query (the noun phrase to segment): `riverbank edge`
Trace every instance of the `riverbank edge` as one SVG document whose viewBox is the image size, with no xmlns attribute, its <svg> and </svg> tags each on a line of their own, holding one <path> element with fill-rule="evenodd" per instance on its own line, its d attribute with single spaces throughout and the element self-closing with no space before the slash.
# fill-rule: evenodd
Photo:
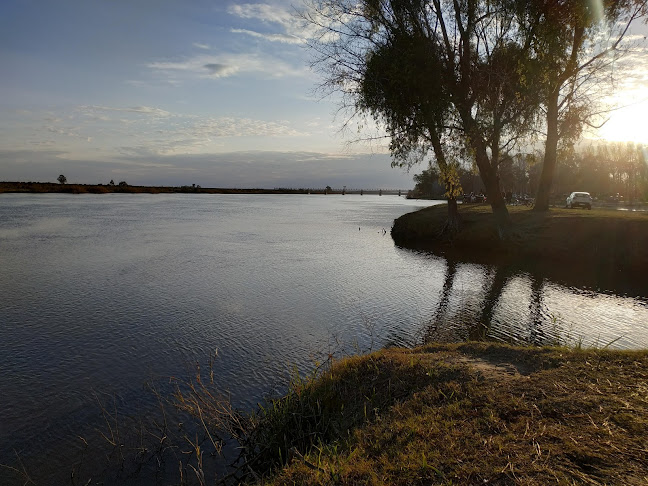
<svg viewBox="0 0 648 486">
<path fill-rule="evenodd" d="M 336 362 L 326 373 L 292 390 L 272 407 L 284 418 L 285 437 L 310 437 L 310 442 L 286 443 L 288 464 L 263 480 L 263 484 L 485 484 L 644 484 L 648 475 L 648 442 L 644 434 L 648 421 L 648 352 L 517 347 L 483 342 L 447 345 L 428 345 L 413 349 L 388 349 Z"/>
<path fill-rule="evenodd" d="M 432 206 L 402 216 L 395 220 L 391 233 L 396 244 L 403 248 L 426 251 L 461 262 L 502 264 L 521 267 L 532 272 L 541 269 L 543 273 L 571 283 L 585 283 L 592 287 L 630 292 L 634 289 L 646 290 L 648 260 L 648 212 L 615 210 L 605 208 L 589 210 L 554 208 L 545 213 L 537 213 L 526 207 L 508 207 L 514 229 L 509 241 L 499 241 L 489 205 L 461 205 L 462 230 L 450 240 L 441 233 L 447 217 L 447 207 L 443 205 Z"/>
</svg>

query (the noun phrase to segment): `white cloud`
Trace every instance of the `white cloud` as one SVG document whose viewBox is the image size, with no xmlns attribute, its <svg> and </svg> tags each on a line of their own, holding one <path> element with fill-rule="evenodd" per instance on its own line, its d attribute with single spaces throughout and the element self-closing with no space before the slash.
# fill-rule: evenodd
<svg viewBox="0 0 648 486">
<path fill-rule="evenodd" d="M 120 148 L 120 152 L 129 156 L 146 154 L 161 155 L 199 154 L 221 150 L 225 145 L 224 139 L 246 137 L 296 137 L 309 135 L 293 128 L 286 122 L 259 120 L 247 118 L 221 117 L 217 118 L 205 118 L 197 119 L 191 123 L 178 122 L 150 132 L 135 146 L 124 146 Z"/>
<path fill-rule="evenodd" d="M 123 108 L 92 105 L 83 105 L 79 107 L 79 110 L 87 112 L 107 111 L 114 112 L 125 112 L 134 113 L 156 117 L 167 117 L 172 114 L 167 111 L 157 108 L 145 106 L 140 106 Z"/>
<path fill-rule="evenodd" d="M 220 117 L 222 118 L 212 118 L 196 123 L 191 130 L 194 134 L 209 137 L 229 137 L 252 136 L 300 136 L 305 134 L 294 129 L 290 128 L 287 122 L 277 122 L 257 120 L 245 118 Z"/>
<path fill-rule="evenodd" d="M 242 4 L 240 5 L 231 5 L 228 9 L 228 13 L 246 19 L 254 19 L 266 22 L 278 23 L 288 28 L 294 21 L 291 13 L 287 10 L 281 7 L 264 4 Z"/>
<path fill-rule="evenodd" d="M 270 41 L 297 44 L 303 44 L 309 39 L 317 38 L 321 42 L 329 42 L 339 37 L 333 30 L 323 29 L 319 26 L 333 26 L 335 22 L 325 14 L 311 11 L 309 15 L 316 20 L 317 26 L 312 22 L 308 22 L 301 18 L 296 10 L 268 4 L 242 4 L 240 5 L 231 5 L 228 9 L 228 13 L 246 20 L 256 20 L 268 24 L 272 24 L 279 27 L 283 33 L 279 34 L 267 34 L 245 29 L 233 29 L 232 32 L 243 33 Z M 342 16 L 343 23 L 347 16 Z"/>
<path fill-rule="evenodd" d="M 205 50 L 209 50 L 211 49 L 210 45 L 202 43 L 195 42 L 193 45 L 194 47 Z"/>
<path fill-rule="evenodd" d="M 253 37 L 260 38 L 267 40 L 271 42 L 278 42 L 288 44 L 305 44 L 305 39 L 293 35 L 287 34 L 264 34 L 257 32 L 249 30 L 243 29 L 231 29 L 231 33 L 239 33 L 248 35 Z"/>
<path fill-rule="evenodd" d="M 222 78 L 244 73 L 259 74 L 267 77 L 278 78 L 288 76 L 302 77 L 311 74 L 306 66 L 295 67 L 283 61 L 271 56 L 262 56 L 255 54 L 243 54 L 237 55 L 225 54 L 223 55 L 200 55 L 177 61 L 166 61 L 152 62 L 147 65 L 150 69 L 169 75 L 179 75 L 184 74 L 190 76 L 202 78 Z"/>
</svg>

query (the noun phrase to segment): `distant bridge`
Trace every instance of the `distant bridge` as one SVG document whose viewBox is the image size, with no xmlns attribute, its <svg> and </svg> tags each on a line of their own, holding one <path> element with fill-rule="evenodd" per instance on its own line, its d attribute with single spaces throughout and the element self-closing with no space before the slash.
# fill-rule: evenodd
<svg viewBox="0 0 648 486">
<path fill-rule="evenodd" d="M 344 187 L 342 188 L 275 188 L 275 190 L 280 191 L 304 193 L 317 194 L 340 194 L 377 195 L 391 195 L 406 196 L 408 192 L 408 189 L 380 188 L 371 188 L 367 189 L 361 188 L 348 188 Z"/>
</svg>

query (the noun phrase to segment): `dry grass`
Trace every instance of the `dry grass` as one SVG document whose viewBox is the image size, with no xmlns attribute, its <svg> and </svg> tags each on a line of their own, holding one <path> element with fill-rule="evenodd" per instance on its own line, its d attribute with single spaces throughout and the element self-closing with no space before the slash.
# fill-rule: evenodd
<svg viewBox="0 0 648 486">
<path fill-rule="evenodd" d="M 571 351 L 559 349 L 528 349 L 484 344 L 443 346 L 430 346 L 413 350 L 387 350 L 364 357 L 347 360 L 334 367 L 328 375 L 312 384 L 315 389 L 324 389 L 327 402 L 321 401 L 322 414 L 329 414 L 340 429 L 293 456 L 293 461 L 265 484 L 551 484 L 646 484 L 648 478 L 648 388 L 648 352 Z"/>
</svg>

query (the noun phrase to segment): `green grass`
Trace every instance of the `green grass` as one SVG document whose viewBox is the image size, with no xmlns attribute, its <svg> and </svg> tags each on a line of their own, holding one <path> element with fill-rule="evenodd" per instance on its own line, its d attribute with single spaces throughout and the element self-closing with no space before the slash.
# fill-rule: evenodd
<svg viewBox="0 0 648 486">
<path fill-rule="evenodd" d="M 280 421 L 293 437 L 304 434 L 287 449 L 294 448 L 287 466 L 263 480 L 264 484 L 592 484 L 645 484 L 648 479 L 648 391 L 648 353 L 595 350 L 542 349 L 471 343 L 460 345 L 428 346 L 412 350 L 392 349 L 341 361 L 322 377 L 307 383 L 298 392 L 300 405 L 295 408 L 294 398 L 276 403 L 282 418 L 273 425 L 273 436 L 285 436 Z M 302 423 L 295 418 L 308 409 L 310 427 L 302 428 Z"/>
</svg>

